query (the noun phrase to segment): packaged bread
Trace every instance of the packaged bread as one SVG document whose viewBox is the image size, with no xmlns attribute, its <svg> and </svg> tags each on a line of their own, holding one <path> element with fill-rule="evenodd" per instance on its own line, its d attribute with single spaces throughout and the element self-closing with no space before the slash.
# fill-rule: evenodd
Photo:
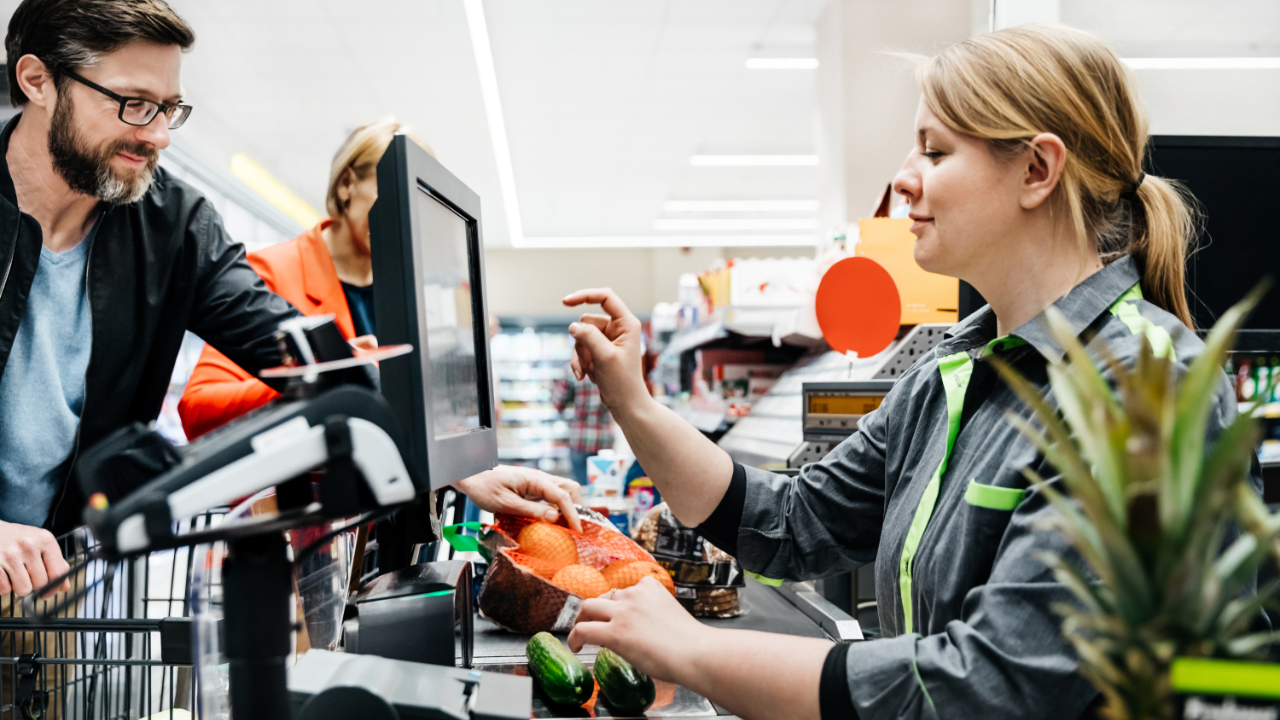
<svg viewBox="0 0 1280 720">
<path fill-rule="evenodd" d="M 744 583 L 744 575 L 736 559 L 697 534 L 694 530 L 680 524 L 664 502 L 650 510 L 632 532 L 632 538 L 672 575 L 676 597 L 694 616 L 724 618 L 737 616 L 745 613 L 740 604 L 739 589 Z"/>
</svg>

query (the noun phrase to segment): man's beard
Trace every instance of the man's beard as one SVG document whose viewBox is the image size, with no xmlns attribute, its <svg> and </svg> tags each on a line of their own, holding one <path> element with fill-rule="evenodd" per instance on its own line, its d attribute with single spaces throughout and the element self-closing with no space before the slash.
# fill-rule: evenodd
<svg viewBox="0 0 1280 720">
<path fill-rule="evenodd" d="M 75 126 L 74 111 L 69 92 L 63 92 L 59 95 L 51 121 L 48 146 L 55 170 L 73 190 L 112 204 L 128 204 L 139 200 L 150 187 L 159 156 L 158 150 L 140 143 L 123 140 L 114 141 L 95 148 L 89 147 Z M 111 165 L 113 158 L 122 151 L 147 160 L 145 167 L 132 171 L 117 172 Z"/>
</svg>

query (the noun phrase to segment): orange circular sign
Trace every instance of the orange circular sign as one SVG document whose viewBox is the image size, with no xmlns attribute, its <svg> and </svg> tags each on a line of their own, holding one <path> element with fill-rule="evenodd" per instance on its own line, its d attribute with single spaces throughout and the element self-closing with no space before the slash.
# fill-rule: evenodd
<svg viewBox="0 0 1280 720">
<path fill-rule="evenodd" d="M 882 351 L 892 342 L 899 330 L 902 310 L 900 297 L 892 277 L 882 266 L 870 258 L 860 257 L 848 257 L 834 264 L 823 276 L 816 294 L 816 316 L 825 339 L 832 349 L 841 353 L 853 351 L 861 358 L 869 357 Z"/>
</svg>

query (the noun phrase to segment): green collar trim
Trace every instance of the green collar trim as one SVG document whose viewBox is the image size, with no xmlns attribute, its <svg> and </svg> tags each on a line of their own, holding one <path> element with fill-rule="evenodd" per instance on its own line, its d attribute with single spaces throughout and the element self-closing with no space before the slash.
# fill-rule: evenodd
<svg viewBox="0 0 1280 720">
<path fill-rule="evenodd" d="M 984 359 L 993 354 L 1017 348 L 1029 344 L 1026 340 L 1011 334 L 991 340 L 985 345 L 979 355 L 979 359 Z"/>
<path fill-rule="evenodd" d="M 1109 311 L 1124 323 L 1134 335 L 1144 335 L 1150 344 L 1156 357 L 1166 358 L 1173 362 L 1177 362 L 1170 333 L 1164 328 L 1157 325 L 1141 314 L 1138 308 L 1138 301 L 1144 298 L 1139 284 L 1135 283 L 1110 306 Z"/>
</svg>

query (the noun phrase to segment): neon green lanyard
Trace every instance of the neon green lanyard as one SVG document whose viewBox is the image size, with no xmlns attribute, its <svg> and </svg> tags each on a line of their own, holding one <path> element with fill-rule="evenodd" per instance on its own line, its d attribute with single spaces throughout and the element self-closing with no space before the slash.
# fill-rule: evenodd
<svg viewBox="0 0 1280 720">
<path fill-rule="evenodd" d="M 938 499 L 942 476 L 946 469 L 959 430 L 965 395 L 973 368 L 973 362 L 966 351 L 942 357 L 939 361 L 939 369 L 947 401 L 947 434 L 944 454 L 940 463 L 928 483 L 917 507 L 906 537 L 900 560 L 900 574 L 899 581 L 904 620 L 903 630 L 911 633 L 913 625 L 912 564 Z"/>
<path fill-rule="evenodd" d="M 947 438 L 943 457 L 928 483 L 917 507 L 907 534 L 900 560 L 899 584 L 904 616 L 904 632 L 911 632 L 913 628 L 913 605 L 912 582 L 913 562 L 936 505 L 942 480 L 959 431 L 965 396 L 973 370 L 973 363 L 967 351 L 942 357 L 939 361 L 939 370 L 946 397 L 947 407 Z M 986 357 L 994 352 L 1013 348 L 1026 344 L 1021 338 L 1007 336 L 990 341 L 980 355 Z"/>
</svg>

